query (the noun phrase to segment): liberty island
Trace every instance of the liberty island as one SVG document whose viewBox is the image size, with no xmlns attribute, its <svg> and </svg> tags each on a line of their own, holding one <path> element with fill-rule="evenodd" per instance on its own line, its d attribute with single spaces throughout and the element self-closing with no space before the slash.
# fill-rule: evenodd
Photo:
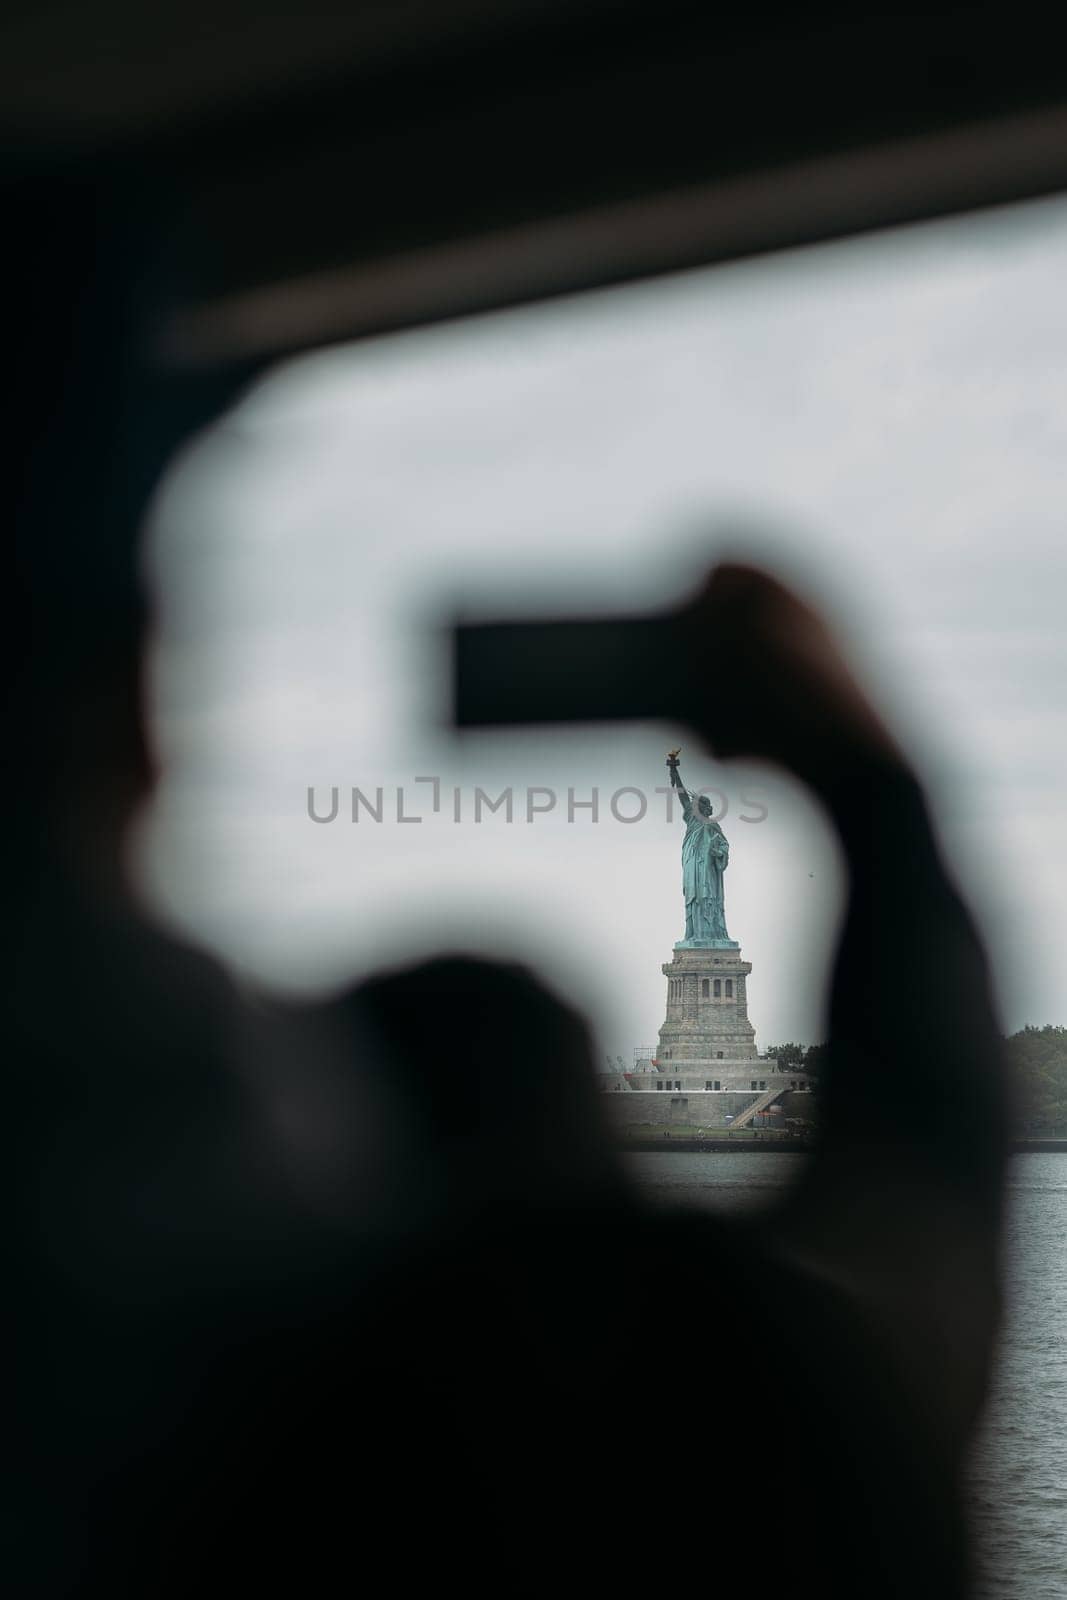
<svg viewBox="0 0 1067 1600">
<path fill-rule="evenodd" d="M 802 1070 L 779 1072 L 776 1061 L 760 1059 L 748 1010 L 748 981 L 753 965 L 743 958 L 740 943 L 728 935 L 725 905 L 725 876 L 730 860 L 729 842 L 706 797 L 689 792 L 681 778 L 678 750 L 672 750 L 666 760 L 672 787 L 677 791 L 685 829 L 681 849 L 684 931 L 661 970 L 667 982 L 666 1009 L 657 1047 L 636 1052 L 633 1069 L 602 1076 L 602 1088 L 617 1095 L 611 1103 L 619 1121 L 630 1130 L 645 1126 L 703 1129 L 742 1129 L 756 1120 L 784 1131 L 810 1115 L 809 1079 Z"/>
</svg>

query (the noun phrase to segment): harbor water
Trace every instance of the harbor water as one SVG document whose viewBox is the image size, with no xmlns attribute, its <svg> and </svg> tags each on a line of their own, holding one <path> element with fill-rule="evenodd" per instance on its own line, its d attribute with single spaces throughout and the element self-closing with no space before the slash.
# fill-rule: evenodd
<svg viewBox="0 0 1067 1600">
<path fill-rule="evenodd" d="M 1064 1600 L 1067 1595 L 1067 1154 L 1016 1155 L 1011 1164 L 1004 1255 L 1007 1308 L 993 1388 L 972 1458 L 969 1493 L 979 1568 L 978 1594 L 982 1600 Z M 628 1155 L 630 1172 L 652 1200 L 738 1214 L 781 1200 L 806 1158 L 800 1155 L 733 1152 L 718 1154 L 656 1153 Z"/>
</svg>

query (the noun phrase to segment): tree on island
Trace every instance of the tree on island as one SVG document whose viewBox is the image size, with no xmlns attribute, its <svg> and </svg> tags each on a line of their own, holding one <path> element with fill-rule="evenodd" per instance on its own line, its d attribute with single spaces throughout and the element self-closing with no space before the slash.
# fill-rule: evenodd
<svg viewBox="0 0 1067 1600">
<path fill-rule="evenodd" d="M 765 1053 L 765 1059 L 774 1060 L 781 1071 L 803 1071 L 807 1073 L 816 1073 L 822 1062 L 826 1049 L 825 1044 L 807 1046 L 794 1042 L 790 1042 L 769 1047 Z"/>
<path fill-rule="evenodd" d="M 1067 1137 L 1067 1026 L 1047 1024 L 1041 1027 L 1030 1025 L 1006 1038 L 1004 1047 L 1014 1099 L 1012 1117 L 1015 1131 L 1021 1135 Z M 825 1064 L 828 1046 L 822 1043 L 807 1046 L 792 1042 L 768 1047 L 763 1059 L 775 1061 L 781 1072 L 802 1071 L 816 1080 Z"/>
<path fill-rule="evenodd" d="M 1015 1121 L 1021 1133 L 1030 1134 L 1067 1135 L 1067 1027 L 1049 1024 L 1042 1027 L 1029 1025 L 1006 1039 L 1005 1049 L 1009 1070 L 1009 1079 L 1015 1094 Z"/>
<path fill-rule="evenodd" d="M 804 1071 L 812 1076 L 817 1076 L 825 1064 L 829 1047 L 827 1043 L 823 1042 L 807 1046 L 803 1058 Z"/>
<path fill-rule="evenodd" d="M 775 1061 L 781 1071 L 794 1070 L 800 1070 L 803 1062 L 804 1052 L 804 1046 L 795 1042 L 790 1042 L 769 1047 L 765 1053 L 766 1059 Z"/>
</svg>

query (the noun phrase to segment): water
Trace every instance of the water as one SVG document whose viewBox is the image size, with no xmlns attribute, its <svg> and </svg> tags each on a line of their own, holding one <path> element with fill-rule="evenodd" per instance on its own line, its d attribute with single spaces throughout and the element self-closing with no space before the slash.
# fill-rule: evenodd
<svg viewBox="0 0 1067 1600">
<path fill-rule="evenodd" d="M 1067 1154 L 1035 1154 L 1015 1157 L 1009 1171 L 1009 1198 L 1004 1252 L 1007 1312 L 991 1397 L 973 1453 L 971 1495 L 981 1575 L 977 1591 L 982 1600 L 1067 1600 Z M 633 1175 L 654 1201 L 692 1204 L 724 1214 L 747 1212 L 780 1199 L 807 1159 L 801 1155 L 730 1153 L 719 1154 L 635 1154 L 627 1157 Z"/>
<path fill-rule="evenodd" d="M 1008 1312 L 991 1403 L 973 1460 L 973 1495 L 986 1571 L 980 1594 L 988 1600 L 1063 1600 L 1067 1593 L 1067 1154 L 1037 1154 L 1015 1157 L 1010 1170 L 1005 1260 Z"/>
</svg>

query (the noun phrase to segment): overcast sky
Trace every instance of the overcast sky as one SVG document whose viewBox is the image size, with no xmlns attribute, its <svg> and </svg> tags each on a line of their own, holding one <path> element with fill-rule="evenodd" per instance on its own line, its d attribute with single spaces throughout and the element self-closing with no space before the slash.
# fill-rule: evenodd
<svg viewBox="0 0 1067 1600">
<path fill-rule="evenodd" d="M 1067 203 L 1059 200 L 640 285 L 339 349 L 282 366 L 175 466 L 158 501 L 149 556 L 163 611 L 153 688 L 165 779 L 135 847 L 143 890 L 167 919 L 253 977 L 292 988 L 330 988 L 375 966 L 452 944 L 532 959 L 594 1018 L 601 1049 L 624 1055 L 655 1041 L 666 999 L 660 967 L 683 932 L 679 820 L 669 825 L 660 796 L 666 748 L 681 741 L 686 780 L 718 784 L 729 800 L 726 921 L 754 968 L 748 986 L 758 1045 L 821 1037 L 824 969 L 841 900 L 834 843 L 807 797 L 776 774 L 715 767 L 680 730 L 658 725 L 451 738 L 443 724 L 443 658 L 433 623 L 452 612 L 653 608 L 680 594 L 724 546 L 771 563 L 828 606 L 913 749 L 935 797 L 944 842 L 987 929 L 1006 1025 L 1067 1020 L 1067 882 L 1064 604 L 1067 580 Z M 516 819 L 471 820 L 473 790 L 515 787 Z M 612 819 L 607 800 L 623 784 L 649 792 L 649 815 L 630 825 Z M 348 821 L 351 786 L 385 791 L 386 821 Z M 601 820 L 566 820 L 566 787 L 601 793 Z M 526 786 L 556 786 L 560 808 L 525 823 Z M 325 807 L 338 784 L 342 813 L 328 826 L 308 820 L 307 786 Z M 759 789 L 769 813 L 762 823 L 740 821 L 741 794 Z M 443 806 L 435 817 L 420 775 L 441 776 Z M 396 785 L 423 823 L 396 822 Z M 708 694 L 731 693 L 727 659 Z"/>
</svg>

